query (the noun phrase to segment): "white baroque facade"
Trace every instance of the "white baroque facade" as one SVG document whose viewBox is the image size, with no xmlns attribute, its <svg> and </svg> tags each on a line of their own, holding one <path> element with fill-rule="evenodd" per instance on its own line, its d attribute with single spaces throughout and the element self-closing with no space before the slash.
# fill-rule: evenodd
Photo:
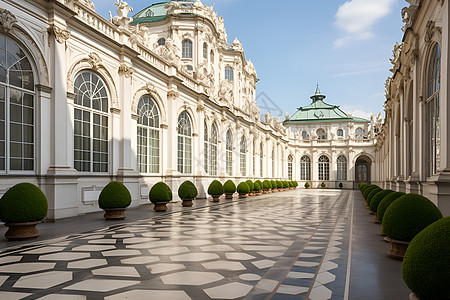
<svg viewBox="0 0 450 300">
<path fill-rule="evenodd" d="M 108 20 L 96 13 L 94 3 L 89 0 L 0 0 L 0 195 L 15 183 L 27 181 L 38 185 L 45 193 L 49 202 L 49 219 L 60 219 L 98 211 L 97 198 L 102 188 L 113 179 L 123 182 L 132 194 L 132 206 L 148 203 L 148 191 L 155 182 L 164 181 L 171 186 L 175 197 L 180 182 L 191 179 L 197 186 L 201 197 L 206 197 L 205 189 L 213 179 L 241 181 L 260 178 L 300 180 L 300 159 L 304 153 L 310 154 L 312 175 L 317 173 L 319 153 L 325 153 L 330 159 L 330 170 L 332 174 L 339 155 L 346 155 L 348 175 L 344 183 L 348 188 L 352 185 L 355 161 L 362 155 L 370 157 L 372 166 L 376 160 L 372 154 L 373 140 L 356 143 L 350 137 L 353 126 L 348 126 L 346 139 L 333 138 L 326 143 L 301 140 L 278 119 L 268 114 L 263 122 L 260 117 L 260 111 L 255 101 L 255 90 L 258 80 L 255 68 L 245 57 L 242 45 L 237 39 L 228 45 L 223 19 L 199 1 L 175 1 L 156 4 L 142 10 L 131 19 L 132 8 L 125 2 L 117 1 L 117 15 Z M 337 181 L 333 175 L 327 180 L 334 185 Z M 314 176 L 310 181 L 318 184 Z"/>
</svg>

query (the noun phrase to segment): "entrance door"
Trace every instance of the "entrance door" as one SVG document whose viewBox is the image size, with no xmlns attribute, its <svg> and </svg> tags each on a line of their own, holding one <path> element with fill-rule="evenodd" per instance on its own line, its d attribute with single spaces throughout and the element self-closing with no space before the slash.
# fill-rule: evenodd
<svg viewBox="0 0 450 300">
<path fill-rule="evenodd" d="M 372 163 L 370 158 L 366 156 L 362 156 L 357 159 L 355 166 L 355 170 L 356 174 L 355 175 L 357 185 L 359 182 L 369 183 L 371 182 L 370 174 L 371 168 L 371 163 Z"/>
</svg>

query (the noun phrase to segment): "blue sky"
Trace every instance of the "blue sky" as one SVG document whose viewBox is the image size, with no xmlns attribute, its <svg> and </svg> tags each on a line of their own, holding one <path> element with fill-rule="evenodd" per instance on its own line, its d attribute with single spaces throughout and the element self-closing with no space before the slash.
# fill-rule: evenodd
<svg viewBox="0 0 450 300">
<path fill-rule="evenodd" d="M 224 17 L 225 24 L 230 44 L 236 37 L 242 42 L 246 55 L 255 65 L 260 81 L 257 86 L 257 93 L 264 92 L 280 109 L 283 113 L 288 112 L 292 115 L 298 107 L 310 104 L 309 96 L 313 94 L 318 83 L 323 94 L 327 95 L 327 102 L 337 105 L 356 116 L 367 117 L 369 112 L 380 113 L 384 102 L 384 82 L 390 74 L 389 70 L 393 47 L 396 41 L 401 41 L 403 33 L 400 11 L 407 3 L 402 0 L 313 0 L 267 1 L 245 0 L 202 0 L 205 5 L 215 4 L 216 12 Z M 115 13 L 114 1 L 94 0 L 97 12 L 109 19 L 108 11 Z M 135 12 L 158 1 L 128 0 L 129 5 L 133 7 Z"/>
</svg>

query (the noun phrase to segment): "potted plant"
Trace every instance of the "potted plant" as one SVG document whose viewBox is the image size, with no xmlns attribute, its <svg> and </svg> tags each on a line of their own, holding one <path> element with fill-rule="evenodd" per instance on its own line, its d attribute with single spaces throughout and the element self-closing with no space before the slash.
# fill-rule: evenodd
<svg viewBox="0 0 450 300">
<path fill-rule="evenodd" d="M 278 192 L 277 185 L 277 184 L 275 180 L 271 180 L 272 192 Z"/>
<path fill-rule="evenodd" d="M 294 181 L 294 189 L 298 189 L 297 188 L 299 184 L 297 181 Z"/>
<path fill-rule="evenodd" d="M 370 193 L 367 194 L 366 201 L 366 205 L 369 210 L 370 214 L 375 214 L 374 212 L 370 210 L 370 203 L 374 195 L 375 195 L 379 192 L 383 191 L 384 190 L 378 187 L 374 187 L 376 188 L 371 189 Z"/>
<path fill-rule="evenodd" d="M 271 193 L 271 184 L 269 180 L 264 180 L 263 183 L 263 193 L 267 194 L 270 193 Z"/>
<path fill-rule="evenodd" d="M 8 231 L 5 233 L 5 237 L 9 240 L 25 239 L 39 236 L 40 234 L 36 227 L 47 215 L 48 209 L 48 203 L 45 194 L 36 186 L 30 183 L 20 183 L 10 188 L 0 199 L 0 219 L 8 227 Z"/>
<path fill-rule="evenodd" d="M 325 182 L 322 182 L 321 185 L 322 188 L 325 188 L 326 186 Z"/>
<path fill-rule="evenodd" d="M 410 242 L 418 233 L 431 224 L 438 220 L 442 219 L 442 214 L 435 204 L 433 203 L 425 197 L 417 194 L 406 194 L 393 202 L 386 211 L 383 217 L 382 224 L 383 232 L 388 237 L 384 238 L 392 245 L 388 251 L 389 256 L 398 259 L 403 259 L 404 256 Z"/>
<path fill-rule="evenodd" d="M 341 190 L 343 187 L 343 183 L 339 183 L 339 185 L 338 185 Z"/>
<path fill-rule="evenodd" d="M 218 202 L 220 201 L 219 198 L 222 194 L 223 196 L 224 190 L 223 185 L 217 180 L 215 180 L 209 185 L 208 190 L 208 194 L 210 194 L 213 198 L 213 202 Z"/>
<path fill-rule="evenodd" d="M 98 201 L 99 207 L 105 211 L 104 218 L 107 220 L 118 220 L 126 218 L 125 211 L 127 207 L 131 204 L 132 198 L 130 193 L 126 186 L 121 183 L 116 181 L 112 181 L 105 186 L 99 196 Z"/>
<path fill-rule="evenodd" d="M 250 189 L 247 183 L 245 182 L 240 182 L 237 187 L 237 191 L 239 194 L 239 198 L 245 198 L 247 197 L 250 190 Z"/>
<path fill-rule="evenodd" d="M 249 187 L 250 191 L 249 190 L 249 195 L 252 196 L 254 195 L 254 184 L 252 180 L 247 180 L 246 182 Z"/>
<path fill-rule="evenodd" d="M 276 182 L 278 191 L 282 191 L 283 189 L 283 185 L 281 181 L 277 180 Z"/>
<path fill-rule="evenodd" d="M 259 184 L 256 180 L 254 183 L 254 191 L 256 195 L 260 195 L 262 194 L 260 185 Z"/>
<path fill-rule="evenodd" d="M 260 188 L 259 192 L 257 193 L 262 194 L 263 184 L 261 180 L 256 180 L 255 183 L 258 183 Z"/>
<path fill-rule="evenodd" d="M 224 188 L 224 192 L 226 196 L 226 199 L 232 199 L 233 197 L 233 195 L 236 191 L 236 186 L 232 180 L 227 180 L 229 181 L 226 181 L 223 187 Z"/>
<path fill-rule="evenodd" d="M 172 192 L 169 186 L 163 182 L 157 182 L 151 189 L 149 193 L 149 197 L 150 201 L 154 204 L 154 210 L 157 212 L 165 212 L 167 209 L 167 203 L 168 203 L 173 200 L 172 199 Z"/>
<path fill-rule="evenodd" d="M 396 200 L 402 196 L 406 194 L 402 192 L 395 192 L 388 195 L 382 199 L 377 208 L 377 217 L 380 223 L 381 222 L 382 222 L 384 214 L 389 206 Z"/>
<path fill-rule="evenodd" d="M 380 203 L 385 197 L 394 192 L 393 190 L 382 190 L 373 196 L 369 205 L 369 209 L 375 213 L 375 221 L 376 223 L 380 223 L 377 216 L 378 207 Z"/>
<path fill-rule="evenodd" d="M 414 294 L 410 295 L 410 299 L 432 300 L 437 299 L 449 299 L 450 293 L 450 287 L 449 283 L 450 273 L 450 217 L 446 217 L 431 224 L 415 236 L 411 242 L 407 250 L 402 263 L 402 276 L 405 283 Z"/>
<path fill-rule="evenodd" d="M 310 185 L 307 181 L 304 185 L 305 188 L 308 189 L 310 188 Z"/>
<path fill-rule="evenodd" d="M 178 195 L 182 201 L 182 206 L 185 207 L 192 207 L 193 205 L 193 200 L 197 197 L 198 193 L 196 186 L 190 181 L 188 180 L 183 182 L 180 186 L 178 190 Z"/>
</svg>

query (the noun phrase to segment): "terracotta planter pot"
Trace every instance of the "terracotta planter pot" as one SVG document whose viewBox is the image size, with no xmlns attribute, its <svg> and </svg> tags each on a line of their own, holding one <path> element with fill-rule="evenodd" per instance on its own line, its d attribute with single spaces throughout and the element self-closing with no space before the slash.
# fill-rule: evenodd
<svg viewBox="0 0 450 300">
<path fill-rule="evenodd" d="M 375 213 L 375 217 L 374 222 L 378 224 L 382 224 L 381 223 L 378 219 L 377 215 Z"/>
<path fill-rule="evenodd" d="M 218 203 L 220 200 L 220 196 L 214 195 L 212 195 L 213 199 L 212 202 Z"/>
<path fill-rule="evenodd" d="M 37 237 L 41 234 L 39 232 L 36 228 L 36 225 L 41 222 L 40 221 L 36 221 L 34 222 L 10 223 L 8 223 L 4 224 L 8 227 L 8 231 L 5 234 L 5 238 L 9 240 L 19 240 Z"/>
<path fill-rule="evenodd" d="M 376 215 L 376 213 L 370 210 L 369 209 L 369 213 L 372 215 Z"/>
<path fill-rule="evenodd" d="M 403 260 L 405 254 L 410 242 L 395 240 L 388 237 L 384 237 L 386 241 L 390 242 L 390 247 L 388 251 L 388 255 L 394 259 Z"/>
<path fill-rule="evenodd" d="M 233 199 L 233 194 L 235 193 L 232 194 L 230 193 L 226 193 L 228 194 L 224 194 L 226 195 L 226 199 L 230 200 Z"/>
<path fill-rule="evenodd" d="M 182 199 L 182 206 L 185 207 L 192 207 L 193 205 L 193 198 L 184 198 L 186 199 Z"/>
<path fill-rule="evenodd" d="M 122 220 L 126 218 L 125 212 L 126 208 L 107 208 L 109 209 L 104 209 L 105 212 L 104 217 L 107 220 Z"/>
<path fill-rule="evenodd" d="M 239 198 L 241 199 L 242 198 L 247 198 L 248 196 L 248 194 L 239 194 Z"/>
<path fill-rule="evenodd" d="M 154 202 L 156 203 L 152 203 L 154 204 L 154 208 L 153 209 L 157 212 L 163 212 L 167 211 L 167 203 L 169 202 Z"/>
</svg>

